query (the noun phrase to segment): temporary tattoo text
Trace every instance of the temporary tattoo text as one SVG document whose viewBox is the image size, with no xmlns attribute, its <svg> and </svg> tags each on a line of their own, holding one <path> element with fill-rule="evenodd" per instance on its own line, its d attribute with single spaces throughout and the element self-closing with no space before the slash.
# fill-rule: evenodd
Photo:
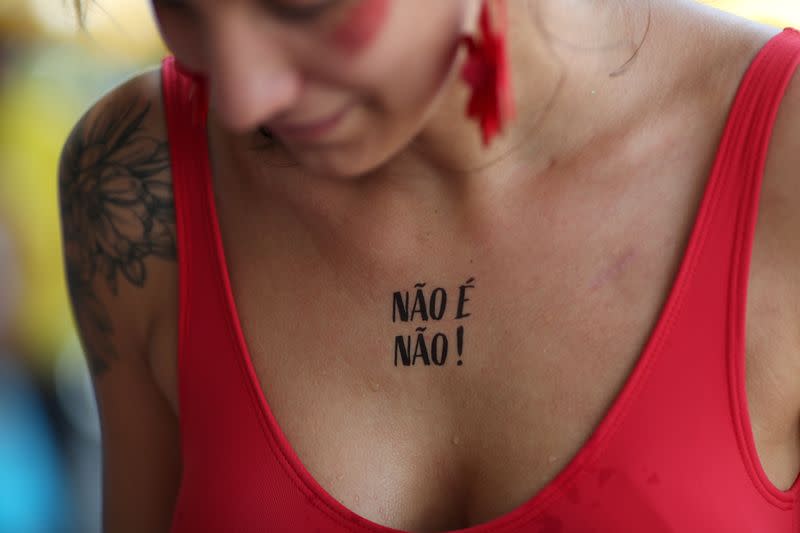
<svg viewBox="0 0 800 533">
<path fill-rule="evenodd" d="M 447 291 L 441 287 L 430 288 L 427 283 L 419 282 L 414 285 L 414 290 L 398 291 L 393 294 L 392 303 L 392 323 L 422 323 L 415 328 L 413 334 L 397 335 L 394 340 L 394 366 L 445 366 L 452 346 L 455 345 L 456 365 L 463 365 L 464 335 L 464 324 L 459 324 L 454 330 L 455 343 L 450 343 L 451 335 L 431 324 L 447 319 L 462 320 L 472 315 L 467 310 L 470 291 L 475 288 L 475 278 L 469 278 L 466 282 L 459 286 L 456 299 L 449 299 Z"/>
</svg>

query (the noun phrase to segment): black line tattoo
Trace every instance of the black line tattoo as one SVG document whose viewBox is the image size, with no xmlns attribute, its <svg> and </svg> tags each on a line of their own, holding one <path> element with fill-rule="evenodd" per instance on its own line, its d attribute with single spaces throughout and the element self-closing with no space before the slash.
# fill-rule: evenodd
<svg viewBox="0 0 800 533">
<path fill-rule="evenodd" d="M 416 366 L 419 359 L 421 366 L 444 366 L 447 360 L 450 344 L 448 335 L 444 331 L 427 332 L 429 325 L 416 327 L 415 334 L 396 335 L 394 339 L 394 366 Z M 425 322 L 437 322 L 444 319 L 448 308 L 448 300 L 447 291 L 441 287 L 426 290 L 427 283 L 419 282 L 414 285 L 413 302 L 410 291 L 395 291 L 392 297 L 392 322 L 408 324 L 417 320 Z M 471 277 L 464 283 L 458 287 L 457 307 L 452 320 L 462 320 L 472 315 L 464 311 L 465 304 L 471 300 L 467 295 L 467 290 L 475 288 L 475 278 Z M 460 323 L 456 329 L 456 366 L 463 366 L 464 336 L 464 326 Z"/>
<path fill-rule="evenodd" d="M 59 192 L 67 284 L 73 304 L 75 318 L 84 335 L 84 347 L 91 372 L 95 377 L 103 374 L 117 355 L 111 341 L 113 328 L 108 312 L 95 292 L 95 280 L 102 277 L 114 295 L 118 294 L 118 273 L 136 287 L 143 287 L 147 278 L 145 257 L 154 256 L 169 260 L 176 260 L 174 205 L 169 172 L 169 154 L 167 142 L 143 132 L 142 125 L 151 108 L 150 103 L 138 101 L 125 108 L 111 109 L 91 119 L 85 117 L 77 124 L 65 146 L 60 165 Z"/>
</svg>

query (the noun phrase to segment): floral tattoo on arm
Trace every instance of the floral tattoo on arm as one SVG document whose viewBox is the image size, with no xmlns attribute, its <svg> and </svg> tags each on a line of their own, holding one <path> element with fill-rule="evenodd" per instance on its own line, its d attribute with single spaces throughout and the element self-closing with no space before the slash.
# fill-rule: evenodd
<svg viewBox="0 0 800 533">
<path fill-rule="evenodd" d="M 151 109 L 151 103 L 138 101 L 124 107 L 105 109 L 93 116 L 86 116 L 77 124 L 65 146 L 60 163 L 59 188 L 64 253 L 67 283 L 77 324 L 83 333 L 84 347 L 92 374 L 97 376 L 105 372 L 113 359 L 117 357 L 111 339 L 113 328 L 108 312 L 96 293 L 98 283 L 105 282 L 114 296 L 118 294 L 120 277 L 136 287 L 143 287 L 147 279 L 145 260 L 149 255 L 173 261 L 176 257 L 174 205 L 169 170 L 169 152 L 166 140 L 157 138 L 145 131 L 143 124 Z"/>
</svg>

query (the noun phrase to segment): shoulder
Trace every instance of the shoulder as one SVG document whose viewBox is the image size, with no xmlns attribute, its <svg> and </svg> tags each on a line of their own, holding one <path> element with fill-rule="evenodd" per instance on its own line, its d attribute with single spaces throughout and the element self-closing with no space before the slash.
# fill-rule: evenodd
<svg viewBox="0 0 800 533">
<path fill-rule="evenodd" d="M 800 227 L 800 68 L 796 68 L 793 73 L 780 103 L 769 143 L 761 192 L 762 196 L 759 217 L 763 220 L 764 228 L 779 239 L 776 243 L 776 254 L 779 251 L 792 275 L 800 274 L 800 244 L 796 239 L 797 228 Z M 794 281 L 800 282 L 800 277 Z"/>
<path fill-rule="evenodd" d="M 74 317 L 92 373 L 96 375 L 104 373 L 125 350 L 137 355 L 145 353 L 165 283 L 169 285 L 174 277 L 176 255 L 175 226 L 169 155 L 161 94 L 160 69 L 154 69 L 131 78 L 102 96 L 75 125 L 64 145 L 60 160 L 58 182 L 64 264 Z"/>
<path fill-rule="evenodd" d="M 769 366 L 782 405 L 772 405 L 773 412 L 784 412 L 788 420 L 796 420 L 800 409 L 800 338 L 798 327 L 800 320 L 800 244 L 796 233 L 800 227 L 800 67 L 794 71 L 780 104 L 772 132 L 760 192 L 759 207 L 751 265 L 750 292 L 748 296 L 748 318 L 752 315 L 763 317 L 756 319 L 762 324 L 761 333 L 755 332 L 766 349 L 758 366 Z"/>
<path fill-rule="evenodd" d="M 771 149 L 770 162 L 771 166 L 768 170 L 775 173 L 784 184 L 800 191 L 800 67 L 796 67 L 781 102 L 775 124 L 771 141 Z M 800 35 L 798 35 L 798 46 L 800 46 Z"/>
</svg>

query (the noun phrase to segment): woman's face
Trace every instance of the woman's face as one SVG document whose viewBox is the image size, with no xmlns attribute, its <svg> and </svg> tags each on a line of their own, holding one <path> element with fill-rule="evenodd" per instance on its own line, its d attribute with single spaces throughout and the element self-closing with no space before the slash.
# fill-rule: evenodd
<svg viewBox="0 0 800 533">
<path fill-rule="evenodd" d="M 459 34 L 464 31 L 477 5 L 473 0 L 153 0 L 154 9 L 166 44 L 185 67 L 208 76 L 211 108 L 216 119 L 228 131 L 245 134 L 263 126 L 270 130 L 302 165 L 328 175 L 353 176 L 369 171 L 399 152 L 424 126 L 452 77 Z"/>
</svg>

